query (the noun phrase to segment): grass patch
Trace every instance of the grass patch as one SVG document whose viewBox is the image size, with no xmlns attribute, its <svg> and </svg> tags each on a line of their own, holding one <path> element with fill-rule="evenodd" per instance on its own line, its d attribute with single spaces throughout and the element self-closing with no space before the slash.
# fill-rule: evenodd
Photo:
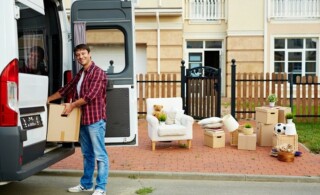
<svg viewBox="0 0 320 195">
<path fill-rule="evenodd" d="M 153 192 L 155 190 L 151 187 L 145 187 L 143 188 L 142 188 L 138 190 L 135 191 L 136 194 L 145 195 Z"/>
<path fill-rule="evenodd" d="M 320 154 L 320 124 L 318 123 L 308 122 L 310 123 L 295 122 L 296 126 L 298 137 L 299 142 L 303 144 L 312 152 L 318 154 Z"/>
<path fill-rule="evenodd" d="M 129 175 L 128 178 L 131 179 L 137 179 L 137 176 L 135 175 Z"/>
</svg>

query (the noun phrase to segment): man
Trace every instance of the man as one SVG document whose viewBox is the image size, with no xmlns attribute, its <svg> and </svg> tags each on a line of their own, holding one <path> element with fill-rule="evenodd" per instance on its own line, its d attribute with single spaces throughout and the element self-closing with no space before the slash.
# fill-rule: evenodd
<svg viewBox="0 0 320 195">
<path fill-rule="evenodd" d="M 73 102 L 65 104 L 64 114 L 70 114 L 75 107 L 81 107 L 82 113 L 80 131 L 80 139 L 81 149 L 83 156 L 84 173 L 80 180 L 80 184 L 67 190 L 70 192 L 93 191 L 93 178 L 95 166 L 95 158 L 97 161 L 97 175 L 95 189 L 93 195 L 102 195 L 106 194 L 106 186 L 108 177 L 109 165 L 108 155 L 105 146 L 104 142 L 106 123 L 106 95 L 107 77 L 103 70 L 98 67 L 91 59 L 90 48 L 84 44 L 80 44 L 74 48 L 75 59 L 83 66 L 77 74 L 71 81 L 52 95 L 48 97 L 48 102 L 59 99 L 73 92 Z"/>
<path fill-rule="evenodd" d="M 20 72 L 25 73 L 36 74 L 43 75 L 47 75 L 47 69 L 44 63 L 44 51 L 42 47 L 38 46 L 33 46 L 35 47 L 31 47 L 28 54 L 28 58 L 26 63 L 22 65 L 19 69 Z"/>
</svg>

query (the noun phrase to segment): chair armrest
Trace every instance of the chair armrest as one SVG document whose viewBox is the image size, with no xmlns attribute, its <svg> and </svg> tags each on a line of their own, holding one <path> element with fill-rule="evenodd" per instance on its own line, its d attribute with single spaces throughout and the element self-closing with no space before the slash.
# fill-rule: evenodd
<svg viewBox="0 0 320 195">
<path fill-rule="evenodd" d="M 151 115 L 147 115 L 146 118 L 146 119 L 148 123 L 148 124 L 152 126 L 152 128 L 156 128 L 157 129 L 159 125 L 159 121 L 155 116 Z"/>
<path fill-rule="evenodd" d="M 192 117 L 188 115 L 184 114 L 181 116 L 180 123 L 184 126 L 190 126 L 191 125 L 192 126 L 194 122 L 194 121 L 193 117 Z"/>
</svg>

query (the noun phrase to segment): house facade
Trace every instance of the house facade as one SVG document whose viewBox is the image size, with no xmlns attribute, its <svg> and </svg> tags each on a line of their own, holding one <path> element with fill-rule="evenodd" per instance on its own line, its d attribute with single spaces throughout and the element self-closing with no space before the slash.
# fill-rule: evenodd
<svg viewBox="0 0 320 195">
<path fill-rule="evenodd" d="M 320 76 L 320 0 L 184 0 L 134 0 L 136 47 L 136 73 L 180 73 L 181 60 L 185 61 L 186 68 L 191 68 L 199 66 L 210 66 L 216 68 L 221 68 L 222 76 L 222 96 L 230 97 L 231 65 L 231 60 L 236 58 L 237 72 L 282 72 L 291 73 L 295 76 L 315 75 Z M 118 56 L 122 49 L 120 43 L 112 44 L 116 39 L 112 36 L 104 36 L 104 32 L 90 31 L 87 36 L 87 42 L 99 49 L 99 55 L 94 56 L 96 60 L 104 62 L 125 60 Z M 67 6 L 66 10 L 70 10 L 70 0 L 64 0 Z"/>
</svg>

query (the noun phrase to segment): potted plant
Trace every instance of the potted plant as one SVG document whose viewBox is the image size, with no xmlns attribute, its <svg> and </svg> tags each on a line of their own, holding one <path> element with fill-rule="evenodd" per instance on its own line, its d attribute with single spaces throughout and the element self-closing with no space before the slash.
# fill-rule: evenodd
<svg viewBox="0 0 320 195">
<path fill-rule="evenodd" d="M 253 134 L 253 128 L 251 124 L 250 123 L 246 123 L 243 128 L 242 131 L 245 135 L 249 135 Z"/>
<path fill-rule="evenodd" d="M 288 113 L 285 115 L 287 120 L 287 123 L 290 124 L 293 122 L 293 115 L 290 111 L 290 113 Z"/>
<path fill-rule="evenodd" d="M 164 125 L 167 117 L 165 113 L 161 113 L 158 118 L 159 121 L 161 125 Z"/>
<path fill-rule="evenodd" d="M 274 107 L 275 103 L 277 100 L 277 96 L 274 94 L 270 94 L 267 99 L 268 99 L 270 107 Z"/>
</svg>

